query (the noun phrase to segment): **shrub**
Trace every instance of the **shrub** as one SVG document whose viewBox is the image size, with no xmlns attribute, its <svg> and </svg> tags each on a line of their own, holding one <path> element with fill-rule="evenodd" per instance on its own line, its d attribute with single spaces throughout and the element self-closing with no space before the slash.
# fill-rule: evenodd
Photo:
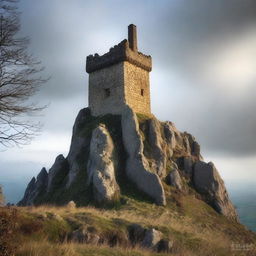
<svg viewBox="0 0 256 256">
<path fill-rule="evenodd" d="M 8 208 L 0 208 L 0 255 L 3 256 L 9 256 L 14 255 L 14 254 L 16 250 L 16 245 L 14 244 L 15 230 L 17 216 L 17 212 L 16 209 Z"/>
</svg>

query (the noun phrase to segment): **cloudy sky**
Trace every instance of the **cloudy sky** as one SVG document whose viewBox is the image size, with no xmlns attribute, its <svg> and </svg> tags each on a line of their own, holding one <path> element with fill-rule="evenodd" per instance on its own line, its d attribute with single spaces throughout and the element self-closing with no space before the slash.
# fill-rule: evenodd
<svg viewBox="0 0 256 256">
<path fill-rule="evenodd" d="M 29 145 L 22 148 L 11 148 L 0 152 L 0 182 L 4 187 L 8 201 L 14 202 L 22 197 L 27 182 L 40 171 L 42 166 L 50 167 L 59 153 L 67 154 L 69 148 L 73 123 L 79 109 L 87 106 L 88 75 L 85 71 L 86 56 L 95 53 L 104 54 L 111 47 L 127 37 L 127 27 L 131 22 L 137 25 L 139 50 L 153 57 L 153 69 L 151 73 L 151 90 L 152 112 L 161 120 L 169 120 L 174 122 L 179 130 L 191 132 L 200 143 L 205 161 L 213 161 L 216 165 L 229 188 L 233 189 L 240 184 L 256 184 L 255 172 L 256 168 L 256 41 L 256 2 L 252 0 L 134 0 L 127 1 L 121 0 L 47 0 L 41 1 L 25 0 L 20 2 L 22 33 L 31 38 L 30 51 L 41 60 L 46 69 L 46 74 L 51 76 L 51 80 L 44 85 L 33 100 L 43 105 L 50 104 L 40 117 L 44 125 L 41 134 Z"/>
</svg>

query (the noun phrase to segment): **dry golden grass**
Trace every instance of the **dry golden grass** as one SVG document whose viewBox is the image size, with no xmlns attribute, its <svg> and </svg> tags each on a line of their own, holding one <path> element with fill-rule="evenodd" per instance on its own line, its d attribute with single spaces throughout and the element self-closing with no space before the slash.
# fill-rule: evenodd
<svg viewBox="0 0 256 256">
<path fill-rule="evenodd" d="M 36 207 L 20 207 L 19 210 L 23 215 L 41 216 L 40 215 L 50 216 L 51 214 L 60 216 L 62 220 L 72 219 L 83 226 L 83 216 L 93 219 L 93 224 L 100 230 L 106 228 L 119 228 L 112 224 L 117 219 L 127 223 L 138 223 L 146 227 L 154 227 L 160 229 L 166 236 L 174 241 L 174 250 L 172 255 L 192 256 L 197 255 L 212 256 L 241 255 L 240 252 L 235 252 L 231 250 L 232 243 L 252 243 L 256 245 L 256 236 L 246 230 L 242 225 L 229 221 L 224 217 L 218 214 L 202 201 L 197 199 L 193 196 L 180 196 L 179 200 L 179 208 L 171 207 L 174 205 L 169 205 L 166 207 L 157 206 L 153 204 L 131 200 L 124 206 L 117 210 L 100 209 L 92 207 L 81 207 L 77 208 L 59 207 L 48 205 L 44 205 Z M 50 255 L 69 255 L 73 256 L 78 255 L 139 255 L 162 255 L 148 252 L 140 249 L 132 250 L 117 247 L 111 248 L 104 246 L 98 247 L 86 245 L 74 244 L 53 244 L 46 240 L 39 241 L 27 240 L 19 250 L 19 255 L 29 255 L 33 256 Z"/>
<path fill-rule="evenodd" d="M 224 236 L 222 232 L 217 231 L 213 232 L 207 225 L 203 225 L 199 222 L 195 222 L 195 220 L 188 216 L 179 215 L 177 212 L 173 212 L 169 209 L 150 204 L 146 204 L 145 208 L 137 210 L 133 208 L 131 209 L 111 210 L 100 209 L 93 207 L 83 207 L 70 209 L 66 207 L 59 207 L 48 205 L 44 205 L 36 207 L 27 207 L 23 208 L 24 211 L 28 211 L 32 213 L 42 214 L 47 212 L 57 214 L 64 217 L 79 213 L 89 213 L 93 215 L 101 218 L 112 219 L 116 218 L 128 221 L 132 223 L 139 223 L 148 226 L 153 226 L 157 227 L 161 226 L 169 228 L 173 230 L 177 230 L 181 233 L 193 234 L 194 237 L 199 239 L 211 241 L 213 243 L 220 245 L 226 246 L 230 241 L 230 239 Z"/>
<path fill-rule="evenodd" d="M 168 254 L 162 254 L 151 252 L 147 250 L 143 250 L 142 248 L 136 248 L 130 249 L 117 247 L 113 248 L 108 247 L 103 245 L 99 246 L 94 246 L 86 244 L 76 244 L 72 243 L 54 244 L 50 243 L 47 241 L 41 241 L 39 242 L 31 241 L 26 243 L 19 247 L 16 256 L 75 256 L 97 256 L 101 255 L 106 256 L 163 256 Z M 167 255 L 172 255 L 171 253 Z"/>
</svg>

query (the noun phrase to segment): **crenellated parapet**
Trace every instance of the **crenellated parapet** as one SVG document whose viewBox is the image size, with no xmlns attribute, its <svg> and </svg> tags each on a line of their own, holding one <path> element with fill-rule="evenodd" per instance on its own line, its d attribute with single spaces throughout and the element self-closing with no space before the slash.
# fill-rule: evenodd
<svg viewBox="0 0 256 256">
<path fill-rule="evenodd" d="M 152 61 L 151 56 L 145 55 L 140 52 L 131 49 L 129 45 L 130 45 L 127 39 L 125 39 L 118 44 L 111 48 L 110 49 L 107 53 L 101 56 L 97 54 L 97 53 L 93 55 L 89 55 L 87 58 L 86 65 L 86 71 L 87 73 L 91 73 L 97 70 L 105 68 L 124 61 L 128 61 L 128 62 L 149 72 L 152 70 Z"/>
<path fill-rule="evenodd" d="M 136 113 L 151 114 L 150 99 L 150 87 L 149 74 L 152 68 L 152 61 L 151 56 L 145 55 L 138 51 L 137 34 L 137 30 L 135 24 L 130 24 L 128 27 L 128 38 L 111 48 L 108 52 L 101 56 L 99 54 L 89 55 L 86 62 L 86 70 L 89 75 L 89 107 L 93 116 L 98 116 L 108 114 L 121 115 L 126 105 L 130 106 Z"/>
</svg>

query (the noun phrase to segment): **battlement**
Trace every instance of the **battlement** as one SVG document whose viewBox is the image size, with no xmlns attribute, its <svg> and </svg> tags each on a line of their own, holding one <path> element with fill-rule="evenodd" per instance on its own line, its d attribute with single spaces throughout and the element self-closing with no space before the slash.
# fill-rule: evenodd
<svg viewBox="0 0 256 256">
<path fill-rule="evenodd" d="M 152 70 L 152 61 L 151 56 L 145 55 L 137 51 L 137 40 L 136 31 L 129 27 L 129 31 L 128 36 L 129 40 L 125 39 L 118 44 L 113 47 L 105 54 L 101 56 L 97 54 L 87 56 L 86 65 L 86 72 L 91 73 L 97 70 L 105 68 L 124 61 L 127 61 L 134 65 L 143 69 L 149 72 Z"/>
<path fill-rule="evenodd" d="M 150 99 L 150 87 L 149 74 L 152 68 L 152 61 L 151 56 L 144 55 L 138 51 L 136 26 L 132 24 L 128 26 L 128 40 L 126 39 L 122 41 L 117 45 L 111 48 L 108 52 L 101 56 L 97 54 L 87 56 L 86 65 L 86 72 L 89 73 L 89 107 L 93 116 L 96 116 L 108 114 L 121 114 L 128 104 L 135 112 L 145 114 L 151 114 Z"/>
</svg>

